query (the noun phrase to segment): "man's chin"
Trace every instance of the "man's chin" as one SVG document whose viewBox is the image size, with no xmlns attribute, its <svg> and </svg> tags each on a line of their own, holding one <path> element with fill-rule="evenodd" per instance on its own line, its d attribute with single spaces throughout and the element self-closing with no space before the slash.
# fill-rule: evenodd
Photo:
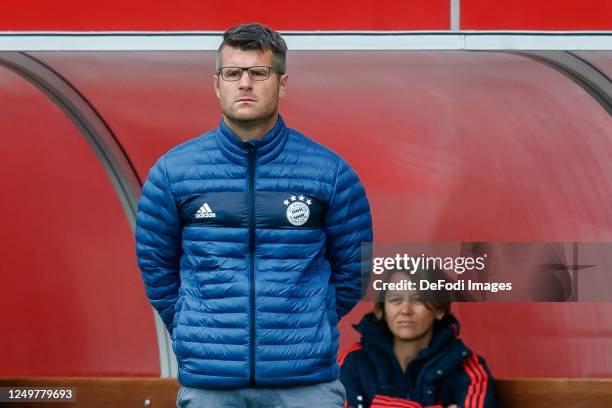
<svg viewBox="0 0 612 408">
<path fill-rule="evenodd" d="M 262 117 L 255 114 L 237 114 L 239 115 L 234 115 L 230 118 L 234 121 L 244 123 L 255 122 L 262 119 Z"/>
<path fill-rule="evenodd" d="M 231 121 L 245 125 L 259 122 L 263 122 L 269 119 L 274 115 L 263 115 L 259 113 L 253 112 L 240 111 L 238 112 L 232 112 L 231 114 L 225 113 L 225 116 L 229 118 Z"/>
</svg>

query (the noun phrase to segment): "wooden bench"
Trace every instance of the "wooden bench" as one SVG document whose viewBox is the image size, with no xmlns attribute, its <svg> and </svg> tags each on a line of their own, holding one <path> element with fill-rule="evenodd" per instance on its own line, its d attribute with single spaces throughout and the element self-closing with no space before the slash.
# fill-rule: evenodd
<svg viewBox="0 0 612 408">
<path fill-rule="evenodd" d="M 93 408 L 162 407 L 171 408 L 175 406 L 176 395 L 179 387 L 177 380 L 145 377 L 126 377 L 120 378 L 98 377 L 77 378 L 67 377 L 33 378 L 0 378 L 0 387 L 75 387 L 77 403 L 30 403 L 0 404 L 0 406 L 34 408 L 66 407 L 71 408 L 82 407 Z M 554 407 L 583 408 L 612 408 L 612 379 L 574 379 L 552 378 L 550 379 L 502 379 L 496 381 L 496 393 L 500 408 L 549 408 Z"/>
<path fill-rule="evenodd" d="M 540 408 L 550 407 L 585 408 L 589 407 L 596 408 L 612 407 L 612 378 L 598 379 L 543 378 L 541 379 L 505 379 L 496 380 L 495 388 L 496 394 L 500 407 L 517 407 Z"/>
</svg>

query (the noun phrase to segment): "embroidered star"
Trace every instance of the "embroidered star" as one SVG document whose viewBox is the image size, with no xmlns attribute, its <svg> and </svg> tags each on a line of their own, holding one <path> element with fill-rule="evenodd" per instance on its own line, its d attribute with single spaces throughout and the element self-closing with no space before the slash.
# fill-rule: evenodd
<svg viewBox="0 0 612 408">
<path fill-rule="evenodd" d="M 299 198 L 300 201 L 304 201 L 304 196 L 302 195 L 300 195 Z"/>
<path fill-rule="evenodd" d="M 290 201 L 295 201 L 296 200 L 296 196 L 292 195 L 290 199 L 292 200 Z"/>
<path fill-rule="evenodd" d="M 310 199 L 307 199 L 306 202 L 309 206 L 312 202 Z"/>
<path fill-rule="evenodd" d="M 289 204 L 289 200 L 285 200 L 283 201 L 284 205 L 288 205 Z"/>
</svg>

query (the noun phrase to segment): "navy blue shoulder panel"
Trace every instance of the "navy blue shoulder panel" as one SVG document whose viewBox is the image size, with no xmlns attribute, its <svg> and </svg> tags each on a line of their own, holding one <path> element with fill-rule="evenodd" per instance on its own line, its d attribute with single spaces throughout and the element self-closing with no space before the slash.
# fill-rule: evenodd
<svg viewBox="0 0 612 408">
<path fill-rule="evenodd" d="M 255 201 L 256 228 L 275 229 L 322 229 L 327 211 L 327 206 L 324 201 L 316 197 L 297 192 L 256 191 Z M 210 192 L 199 195 L 194 195 L 187 197 L 179 203 L 179 212 L 183 226 L 196 225 L 215 227 L 248 227 L 248 192 Z"/>
</svg>

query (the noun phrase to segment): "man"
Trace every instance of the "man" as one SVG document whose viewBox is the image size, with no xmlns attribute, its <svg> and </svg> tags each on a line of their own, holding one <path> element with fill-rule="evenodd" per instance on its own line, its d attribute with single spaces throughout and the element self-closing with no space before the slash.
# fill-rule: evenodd
<svg viewBox="0 0 612 408">
<path fill-rule="evenodd" d="M 139 204 L 136 233 L 137 254 L 148 297 L 170 331 L 179 368 L 178 406 L 227 407 L 343 407 L 344 393 L 336 361 L 338 342 L 337 321 L 354 307 L 361 295 L 361 243 L 372 240 L 370 209 L 362 186 L 350 166 L 334 153 L 292 129 L 287 128 L 277 110 L 279 101 L 287 91 L 288 76 L 285 72 L 286 44 L 278 33 L 255 23 L 228 29 L 217 54 L 214 86 L 223 114 L 219 127 L 166 153 L 151 169 Z"/>
</svg>

